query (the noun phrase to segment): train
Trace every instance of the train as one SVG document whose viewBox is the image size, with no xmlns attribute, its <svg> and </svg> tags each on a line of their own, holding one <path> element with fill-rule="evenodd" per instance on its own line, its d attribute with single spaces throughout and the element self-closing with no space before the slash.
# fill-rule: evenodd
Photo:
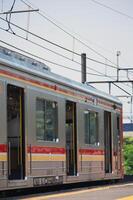
<svg viewBox="0 0 133 200">
<path fill-rule="evenodd" d="M 80 83 L 69 79 L 51 72 L 51 68 L 41 62 L 20 53 L 14 51 L 5 47 L 0 46 L 0 191 L 25 188 L 31 188 L 81 182 L 104 180 L 117 180 L 123 178 L 123 162 L 122 143 L 123 139 L 122 126 L 122 104 L 119 99 L 103 92 L 85 83 Z"/>
</svg>

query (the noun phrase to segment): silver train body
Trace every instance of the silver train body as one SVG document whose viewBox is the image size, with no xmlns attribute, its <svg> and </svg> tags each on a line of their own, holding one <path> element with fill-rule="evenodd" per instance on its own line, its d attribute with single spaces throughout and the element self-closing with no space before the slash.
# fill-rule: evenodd
<svg viewBox="0 0 133 200">
<path fill-rule="evenodd" d="M 122 141 L 122 104 L 118 99 L 102 92 L 90 86 L 73 81 L 52 73 L 49 68 L 45 65 L 28 57 L 12 51 L 0 46 L 0 191 L 19 188 L 36 187 L 87 181 L 114 179 L 119 179 L 123 177 Z"/>
</svg>

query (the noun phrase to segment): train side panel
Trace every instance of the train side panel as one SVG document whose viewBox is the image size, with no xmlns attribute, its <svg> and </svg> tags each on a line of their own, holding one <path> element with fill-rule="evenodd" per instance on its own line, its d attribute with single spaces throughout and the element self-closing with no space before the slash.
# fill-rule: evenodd
<svg viewBox="0 0 133 200">
<path fill-rule="evenodd" d="M 103 105 L 92 100 L 86 100 L 85 96 L 90 95 L 80 91 L 78 91 L 63 85 L 57 84 L 47 80 L 31 76 L 14 70 L 12 73 L 12 70 L 7 68 L 8 74 L 1 76 L 0 85 L 0 106 L 2 115 L 0 115 L 0 142 L 0 190 L 12 188 L 27 187 L 60 184 L 74 182 L 122 178 L 121 141 L 121 106 L 113 102 L 101 99 L 103 98 L 93 96 L 94 100 L 99 98 Z M 14 124 L 13 120 L 18 120 L 18 132 L 10 133 L 13 128 Z M 93 125 L 90 130 L 89 124 L 91 121 Z M 10 74 L 16 74 L 14 77 Z M 13 114 L 13 108 L 16 114 Z M 13 163 L 17 169 L 14 169 Z M 114 103 L 117 108 L 113 107 Z M 92 137 L 89 136 L 90 131 Z M 50 84 L 49 88 L 46 86 Z M 44 130 L 46 134 L 44 136 Z M 14 158 L 14 163 L 12 161 Z"/>
</svg>

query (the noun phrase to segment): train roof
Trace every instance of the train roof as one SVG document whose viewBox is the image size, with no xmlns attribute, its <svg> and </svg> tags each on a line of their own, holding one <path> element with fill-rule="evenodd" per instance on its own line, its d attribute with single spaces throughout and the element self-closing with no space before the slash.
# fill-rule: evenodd
<svg viewBox="0 0 133 200">
<path fill-rule="evenodd" d="M 16 69 L 22 72 L 22 71 L 30 74 L 35 75 L 39 77 L 47 79 L 71 88 L 73 88 L 76 90 L 83 91 L 81 92 L 89 93 L 95 96 L 101 97 L 108 100 L 112 101 L 116 103 L 121 104 L 120 100 L 117 98 L 113 96 L 103 92 L 85 83 L 85 84 L 80 83 L 64 77 L 51 72 L 50 68 L 46 65 L 45 64 L 34 59 L 19 53 L 6 48 L 0 46 L 0 64 L 1 64 L 5 65 L 14 69 Z"/>
</svg>

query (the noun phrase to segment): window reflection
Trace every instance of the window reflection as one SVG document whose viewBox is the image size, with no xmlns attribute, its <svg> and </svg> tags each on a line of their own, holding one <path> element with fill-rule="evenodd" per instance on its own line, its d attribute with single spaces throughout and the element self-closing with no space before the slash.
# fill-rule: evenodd
<svg viewBox="0 0 133 200">
<path fill-rule="evenodd" d="M 85 142 L 86 144 L 99 145 L 98 130 L 98 113 L 90 111 L 84 111 L 85 128 Z"/>
<path fill-rule="evenodd" d="M 58 123 L 57 107 L 57 103 L 52 101 L 42 99 L 38 98 L 37 97 L 36 104 L 36 126 L 37 136 L 37 140 L 52 141 L 58 141 L 57 135 Z"/>
</svg>

